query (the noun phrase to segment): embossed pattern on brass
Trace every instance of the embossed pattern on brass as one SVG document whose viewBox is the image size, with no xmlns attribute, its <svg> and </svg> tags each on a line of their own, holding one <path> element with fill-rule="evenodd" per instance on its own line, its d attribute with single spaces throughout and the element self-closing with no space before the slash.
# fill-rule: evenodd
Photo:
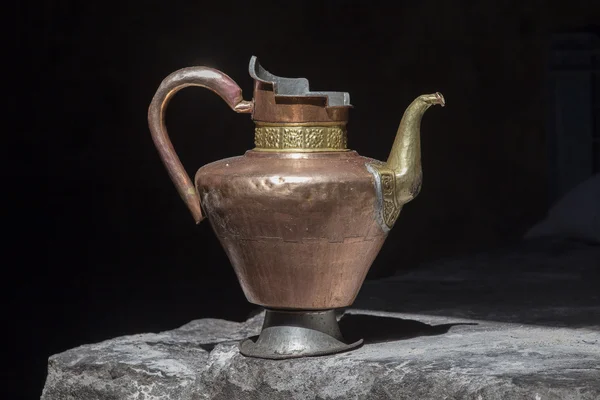
<svg viewBox="0 0 600 400">
<path fill-rule="evenodd" d="M 257 123 L 255 129 L 255 150 L 263 151 L 267 150 L 290 151 L 343 151 L 347 150 L 347 135 L 345 125 L 323 126 L 266 125 Z"/>
<path fill-rule="evenodd" d="M 394 225 L 398 217 L 403 206 L 403 204 L 399 203 L 396 194 L 396 180 L 394 171 L 386 167 L 385 163 L 375 162 L 369 165 L 375 170 L 377 175 L 376 179 L 379 179 L 381 203 L 379 212 L 381 213 L 380 219 L 387 229 L 391 229 Z"/>
</svg>

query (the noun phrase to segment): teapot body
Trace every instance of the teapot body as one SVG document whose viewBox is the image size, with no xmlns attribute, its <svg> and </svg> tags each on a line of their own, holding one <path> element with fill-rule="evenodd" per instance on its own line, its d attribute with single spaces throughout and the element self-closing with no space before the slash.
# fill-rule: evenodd
<svg viewBox="0 0 600 400">
<path fill-rule="evenodd" d="M 248 300 L 269 309 L 288 310 L 326 310 L 351 306 L 389 231 L 394 225 L 404 204 L 412 200 L 421 190 L 420 128 L 422 115 L 432 105 L 444 106 L 445 100 L 439 92 L 418 96 L 405 110 L 386 163 L 366 158 L 347 148 L 347 123 L 351 106 L 349 94 L 344 92 L 312 91 L 306 78 L 283 78 L 269 73 L 252 56 L 248 72 L 254 80 L 253 100 L 245 101 L 239 86 L 223 72 L 202 66 L 184 68 L 174 72 L 162 81 L 149 107 L 148 120 L 153 141 L 176 188 L 197 224 L 207 217 L 227 254 Z M 220 96 L 234 112 L 249 114 L 255 123 L 255 147 L 243 155 L 214 162 L 200 168 L 192 181 L 181 163 L 169 138 L 165 122 L 165 111 L 170 100 L 177 91 L 190 86 L 207 88 Z"/>
<path fill-rule="evenodd" d="M 351 306 L 372 264 L 405 204 L 413 199 L 421 190 L 420 127 L 423 114 L 432 105 L 444 106 L 445 100 L 439 92 L 419 96 L 405 109 L 386 163 L 367 158 L 347 148 L 347 129 L 350 100 L 348 92 L 311 91 L 307 78 L 279 78 L 267 71 L 252 56 L 248 72 L 255 81 L 252 101 L 243 100 L 241 88 L 223 72 L 204 66 L 182 68 L 165 78 L 155 94 L 148 111 L 148 121 L 154 144 L 179 194 L 197 224 L 207 217 L 227 255 L 248 301 L 267 309 L 259 338 L 248 338 L 239 344 L 240 353 L 249 357 L 281 359 L 332 354 L 359 347 L 363 340 L 346 343 L 338 325 L 335 309 Z M 255 123 L 254 148 L 243 155 L 213 162 L 200 168 L 192 181 L 181 163 L 169 138 L 165 122 L 165 110 L 175 92 L 189 86 L 207 88 L 220 96 L 234 112 L 250 114 Z"/>
<path fill-rule="evenodd" d="M 228 256 L 248 301 L 268 308 L 316 310 L 346 307 L 352 304 L 372 263 L 377 255 L 387 235 L 378 220 L 377 176 L 368 170 L 368 165 L 378 162 L 361 156 L 356 151 L 314 152 L 274 152 L 250 150 L 243 155 L 214 162 L 201 167 L 195 175 L 195 185 L 200 198 L 204 213 Z"/>
</svg>

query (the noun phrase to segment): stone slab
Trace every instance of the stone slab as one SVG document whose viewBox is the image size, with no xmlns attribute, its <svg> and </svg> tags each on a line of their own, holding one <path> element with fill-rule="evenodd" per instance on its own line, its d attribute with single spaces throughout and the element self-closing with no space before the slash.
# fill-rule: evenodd
<svg viewBox="0 0 600 400">
<path fill-rule="evenodd" d="M 569 243 L 531 243 L 526 246 L 436 263 L 421 270 L 379 281 L 366 283 L 353 308 L 346 311 L 339 323 L 348 341 L 363 337 L 366 345 L 346 353 L 320 357 L 277 361 L 247 358 L 238 353 L 239 340 L 258 334 L 262 321 L 262 313 L 242 323 L 211 319 L 197 320 L 172 331 L 126 336 L 75 348 L 51 357 L 42 400 L 102 400 L 299 399 L 526 399 L 539 400 L 562 399 L 600 400 L 600 294 L 599 288 L 600 247 Z"/>
</svg>

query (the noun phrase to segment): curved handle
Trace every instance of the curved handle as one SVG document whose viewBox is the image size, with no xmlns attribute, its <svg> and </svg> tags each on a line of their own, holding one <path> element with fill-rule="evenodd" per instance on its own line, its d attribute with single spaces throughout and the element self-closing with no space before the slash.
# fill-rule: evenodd
<svg viewBox="0 0 600 400">
<path fill-rule="evenodd" d="M 175 93 L 188 86 L 197 86 L 209 89 L 220 96 L 233 110 L 239 113 L 251 113 L 253 109 L 253 103 L 249 101 L 244 101 L 242 97 L 242 90 L 229 76 L 217 70 L 211 68 L 198 66 L 194 67 L 184 68 L 174 72 L 165 78 L 157 90 L 150 105 L 148 112 L 148 121 L 153 141 L 167 170 L 181 197 L 192 214 L 197 224 L 204 218 L 200 204 L 200 198 L 195 187 L 180 161 L 175 151 L 168 134 L 165 123 L 165 113 L 167 105 Z"/>
</svg>

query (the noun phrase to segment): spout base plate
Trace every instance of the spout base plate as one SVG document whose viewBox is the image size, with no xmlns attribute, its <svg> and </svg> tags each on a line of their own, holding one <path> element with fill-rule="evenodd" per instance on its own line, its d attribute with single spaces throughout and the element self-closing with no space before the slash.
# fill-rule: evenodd
<svg viewBox="0 0 600 400">
<path fill-rule="evenodd" d="M 359 347 L 363 343 L 362 339 L 353 343 L 346 344 L 340 332 L 337 319 L 335 315 L 335 310 L 317 311 L 295 311 L 267 310 L 262 330 L 259 336 L 247 339 L 241 342 L 239 347 L 241 354 L 250 357 L 269 359 L 285 359 L 335 354 Z"/>
</svg>

